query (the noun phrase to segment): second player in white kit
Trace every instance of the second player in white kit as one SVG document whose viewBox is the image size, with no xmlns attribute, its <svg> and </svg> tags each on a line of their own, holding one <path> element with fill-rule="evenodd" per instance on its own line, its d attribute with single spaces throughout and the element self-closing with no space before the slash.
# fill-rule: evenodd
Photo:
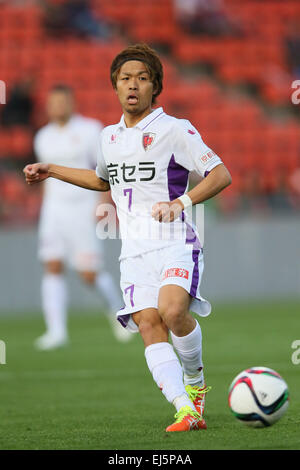
<svg viewBox="0 0 300 470">
<path fill-rule="evenodd" d="M 67 289 L 64 271 L 64 264 L 68 264 L 73 269 L 77 271 L 84 282 L 97 288 L 106 299 L 109 311 L 109 317 L 114 332 L 118 339 L 126 340 L 131 336 L 122 332 L 112 314 L 120 307 L 122 302 L 118 289 L 110 273 L 104 270 L 103 255 L 101 242 L 96 236 L 96 208 L 100 201 L 97 193 L 73 186 L 66 185 L 55 179 L 45 180 L 39 226 L 39 240 L 38 255 L 44 266 L 41 290 L 42 304 L 47 330 L 45 334 L 36 341 L 36 346 L 40 349 L 51 349 L 65 344 L 68 339 L 67 324 Z M 50 122 L 38 131 L 34 140 L 34 150 L 39 161 L 53 161 L 59 164 L 80 168 L 95 168 L 98 149 L 99 136 L 103 127 L 101 123 L 73 112 L 73 93 L 68 87 L 61 85 L 53 88 L 48 95 L 47 109 Z"/>
<path fill-rule="evenodd" d="M 57 180 L 52 179 L 45 182 L 39 229 L 39 256 L 42 261 L 67 258 L 72 267 L 79 271 L 92 270 L 97 270 L 99 266 L 99 254 L 100 244 L 95 235 L 95 219 L 93 215 L 99 202 L 97 193 L 90 191 L 85 191 L 81 188 L 68 186 Z M 34 147 L 37 158 L 41 161 L 51 161 L 68 166 L 91 168 L 95 167 L 96 146 L 102 126 L 94 120 L 78 115 L 73 115 L 67 123 L 62 127 L 55 123 L 50 123 L 40 130 L 35 137 Z"/>
</svg>

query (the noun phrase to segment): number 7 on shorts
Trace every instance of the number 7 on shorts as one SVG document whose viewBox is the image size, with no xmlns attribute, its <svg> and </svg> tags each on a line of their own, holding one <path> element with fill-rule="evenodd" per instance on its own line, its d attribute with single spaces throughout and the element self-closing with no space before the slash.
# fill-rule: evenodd
<svg viewBox="0 0 300 470">
<path fill-rule="evenodd" d="M 134 289 L 134 285 L 135 284 L 131 285 L 124 289 L 124 293 L 125 295 L 129 292 L 130 297 L 130 301 L 132 308 L 134 305 L 133 297 Z"/>
</svg>

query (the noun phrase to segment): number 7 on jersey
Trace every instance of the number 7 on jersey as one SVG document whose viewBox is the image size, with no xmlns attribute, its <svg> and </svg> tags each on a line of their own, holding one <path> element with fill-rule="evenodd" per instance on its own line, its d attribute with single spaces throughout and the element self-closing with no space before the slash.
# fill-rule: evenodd
<svg viewBox="0 0 300 470">
<path fill-rule="evenodd" d="M 129 212 L 131 211 L 132 201 L 132 188 L 127 188 L 123 190 L 123 193 L 126 198 L 127 195 L 128 193 L 128 208 Z"/>
</svg>

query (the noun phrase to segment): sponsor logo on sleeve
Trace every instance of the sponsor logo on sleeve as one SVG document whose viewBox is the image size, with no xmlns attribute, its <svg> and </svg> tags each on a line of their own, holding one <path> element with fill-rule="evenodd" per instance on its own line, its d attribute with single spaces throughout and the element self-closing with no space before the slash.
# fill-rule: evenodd
<svg viewBox="0 0 300 470">
<path fill-rule="evenodd" d="M 216 156 L 216 153 L 213 151 L 211 150 L 209 151 L 201 157 L 201 160 L 203 164 L 207 164 L 212 158 Z"/>
</svg>

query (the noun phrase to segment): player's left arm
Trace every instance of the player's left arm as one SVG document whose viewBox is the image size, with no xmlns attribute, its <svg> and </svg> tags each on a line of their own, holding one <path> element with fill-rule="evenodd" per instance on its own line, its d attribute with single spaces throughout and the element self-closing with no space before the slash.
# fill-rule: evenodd
<svg viewBox="0 0 300 470">
<path fill-rule="evenodd" d="M 213 197 L 219 193 L 224 189 L 231 184 L 232 180 L 230 173 L 226 167 L 223 162 L 212 169 L 206 177 L 197 185 L 191 190 L 187 194 L 191 199 L 193 205 L 203 202 Z M 182 206 L 183 208 L 183 204 L 179 201 Z M 176 201 L 178 202 L 178 198 Z"/>
<path fill-rule="evenodd" d="M 230 173 L 223 163 L 221 163 L 213 168 L 209 173 L 202 181 L 186 194 L 188 195 L 191 200 L 193 205 L 203 202 L 213 197 L 219 193 L 224 189 L 231 184 L 232 180 Z M 152 217 L 159 222 L 172 222 L 178 217 L 179 217 L 184 207 L 183 203 L 178 198 L 172 201 L 159 202 L 154 205 L 152 209 Z"/>
</svg>

